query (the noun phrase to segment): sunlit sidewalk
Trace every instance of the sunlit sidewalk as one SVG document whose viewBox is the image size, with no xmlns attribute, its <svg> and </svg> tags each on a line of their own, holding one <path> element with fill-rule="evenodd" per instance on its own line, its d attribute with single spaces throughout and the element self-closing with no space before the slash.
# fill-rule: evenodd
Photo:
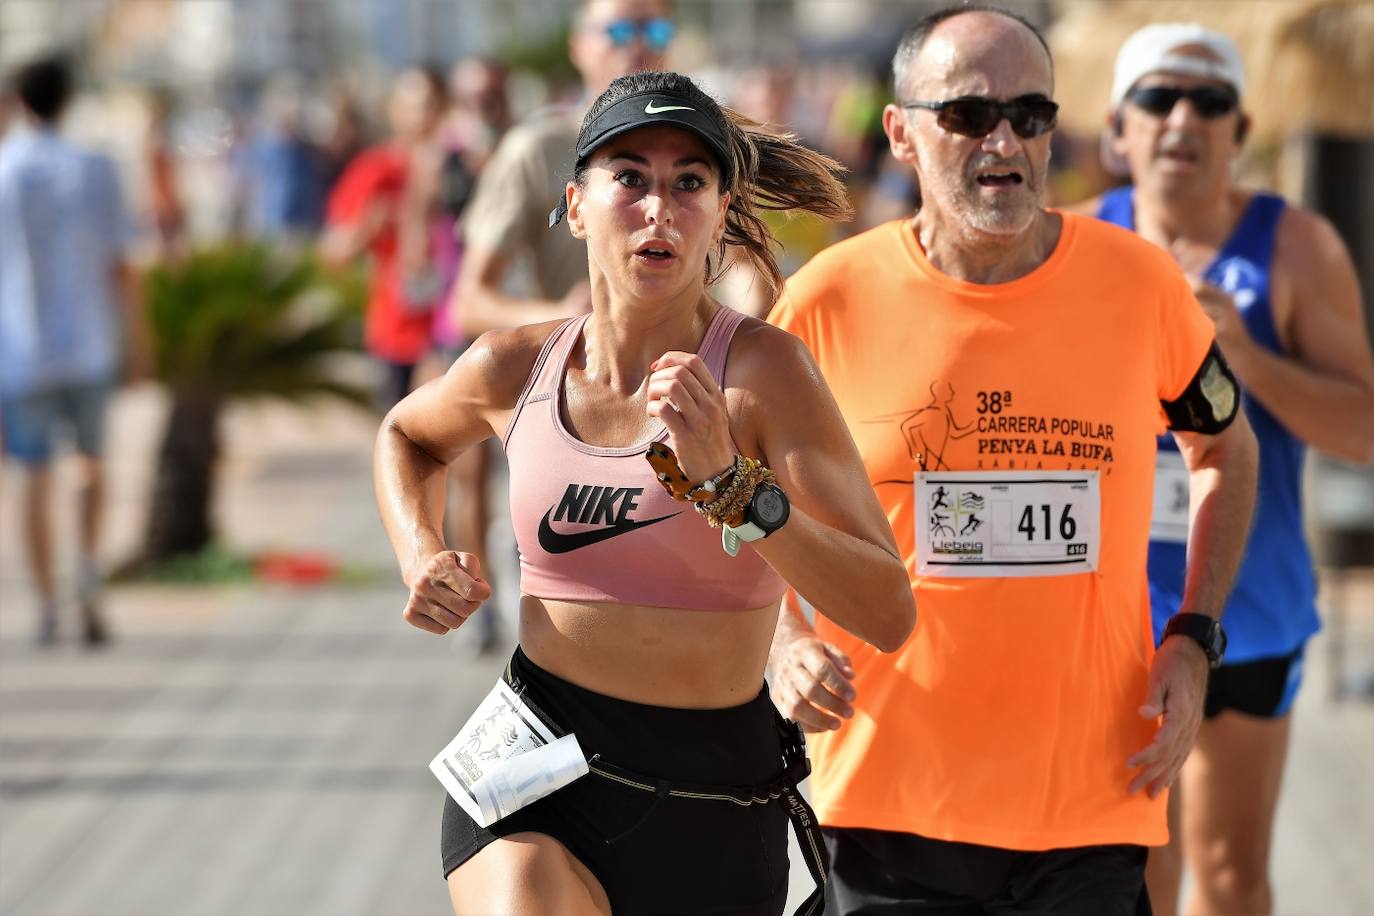
<svg viewBox="0 0 1374 916">
<path fill-rule="evenodd" d="M 324 550 L 352 570 L 348 584 L 302 589 L 251 584 L 207 588 L 128 586 L 112 590 L 108 608 L 117 639 L 107 651 L 87 652 L 69 636 L 55 651 L 31 647 L 29 607 L 13 551 L 5 549 L 0 637 L 0 912 L 63 914 L 249 914 L 444 913 L 448 907 L 436 848 L 443 791 L 425 765 L 500 670 L 499 658 L 476 660 L 463 634 L 442 641 L 405 626 L 398 615 L 404 601 L 373 506 L 369 473 L 372 420 L 346 411 L 307 412 L 272 407 L 236 411 L 230 420 L 220 513 L 223 530 L 236 549 Z M 119 403 L 112 445 L 112 557 L 133 549 L 138 537 L 138 505 L 157 439 L 157 399 L 146 390 Z M 5 487 L 4 543 L 14 544 L 13 488 Z"/>
<path fill-rule="evenodd" d="M 42 652 L 31 645 L 31 609 L 22 580 L 12 477 L 0 495 L 0 913 L 242 916 L 246 914 L 441 914 L 448 911 L 437 851 L 442 790 L 425 766 L 500 672 L 503 656 L 476 657 L 473 632 L 438 639 L 406 626 L 399 618 L 403 597 L 373 505 L 370 477 L 371 418 L 341 409 L 305 410 L 268 406 L 234 410 L 229 417 L 219 515 L 222 531 L 235 549 L 323 550 L 351 572 L 344 583 L 303 589 L 253 584 L 206 587 L 124 586 L 111 591 L 109 609 L 116 640 L 106 651 L 86 652 L 74 641 L 70 624 L 60 647 Z M 1301 698 L 1274 854 L 1279 911 L 1297 914 L 1374 914 L 1374 705 L 1331 705 L 1326 688 L 1326 655 L 1320 642 L 1308 655 L 1308 686 Z M 143 390 L 119 399 L 112 431 L 110 558 L 126 556 L 135 549 L 160 418 L 157 394 Z M 1352 608 L 1374 607 L 1374 584 L 1366 580 L 1350 597 Z M 1369 615 L 1355 621 L 1356 650 L 1369 648 Z M 809 878 L 794 867 L 794 902 L 810 891 Z"/>
</svg>

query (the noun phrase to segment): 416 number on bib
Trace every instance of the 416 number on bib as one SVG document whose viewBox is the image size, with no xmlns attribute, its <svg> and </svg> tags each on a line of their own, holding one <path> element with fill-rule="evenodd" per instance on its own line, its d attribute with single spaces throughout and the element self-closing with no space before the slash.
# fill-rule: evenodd
<svg viewBox="0 0 1374 916">
<path fill-rule="evenodd" d="M 1027 542 L 1034 542 L 1037 537 L 1037 531 L 1042 532 L 1044 541 L 1051 541 L 1054 528 L 1051 520 L 1053 516 L 1052 506 L 1048 504 L 1033 505 L 1028 503 L 1023 509 L 1016 529 L 1026 535 Z M 1062 541 L 1070 541 L 1076 536 L 1078 528 L 1077 522 L 1072 515 L 1072 505 L 1064 504 L 1059 515 L 1057 529 L 1058 539 Z M 1038 530 L 1036 524 L 1036 511 L 1038 507 L 1043 520 Z"/>
<path fill-rule="evenodd" d="M 1100 551 L 1101 499 L 1097 471 L 1035 471 L 1005 471 L 919 472 L 916 476 L 916 561 L 918 575 L 965 577 L 1013 577 L 1063 575 L 1096 571 Z"/>
</svg>

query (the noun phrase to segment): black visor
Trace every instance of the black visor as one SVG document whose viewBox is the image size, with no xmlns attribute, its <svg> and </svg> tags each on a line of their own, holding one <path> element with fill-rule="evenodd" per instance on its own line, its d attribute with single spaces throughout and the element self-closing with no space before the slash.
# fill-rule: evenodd
<svg viewBox="0 0 1374 916">
<path fill-rule="evenodd" d="M 733 179 L 733 162 L 730 145 L 713 116 L 686 98 L 670 92 L 646 91 L 626 96 L 605 109 L 594 119 L 584 124 L 577 141 L 575 166 L 579 167 L 604 143 L 627 132 L 656 124 L 664 124 L 689 131 L 700 138 L 716 158 L 721 174 L 722 187 L 729 188 Z M 549 217 L 550 228 L 558 224 L 566 213 L 566 196 L 561 198 Z"/>
</svg>

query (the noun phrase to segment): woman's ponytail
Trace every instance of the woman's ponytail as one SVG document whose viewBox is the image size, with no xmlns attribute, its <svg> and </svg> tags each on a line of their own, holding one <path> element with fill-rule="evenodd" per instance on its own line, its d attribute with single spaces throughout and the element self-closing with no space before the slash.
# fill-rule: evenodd
<svg viewBox="0 0 1374 916">
<path fill-rule="evenodd" d="M 777 242 L 759 211 L 805 211 L 825 219 L 837 221 L 851 219 L 854 212 L 840 177 L 845 168 L 831 158 L 801 145 L 795 135 L 766 126 L 722 106 L 737 167 L 721 248 L 738 247 L 777 297 L 784 280 L 776 259 Z"/>
</svg>

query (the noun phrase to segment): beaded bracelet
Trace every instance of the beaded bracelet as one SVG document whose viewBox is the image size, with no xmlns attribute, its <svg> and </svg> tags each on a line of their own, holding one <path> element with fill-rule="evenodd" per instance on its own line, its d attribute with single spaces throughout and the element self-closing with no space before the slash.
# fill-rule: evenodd
<svg viewBox="0 0 1374 916">
<path fill-rule="evenodd" d="M 745 458 L 745 469 L 736 474 L 729 488 L 710 503 L 696 503 L 696 509 L 712 528 L 720 528 L 724 523 L 736 528 L 743 523 L 743 514 L 758 486 L 766 482 L 772 482 L 774 478 L 773 472 L 756 459 Z"/>
<path fill-rule="evenodd" d="M 676 500 L 693 502 L 697 512 L 703 516 L 711 527 L 718 528 L 725 524 L 737 526 L 743 523 L 743 512 L 760 484 L 774 481 L 773 472 L 756 459 L 736 455 L 732 464 L 714 477 L 694 487 L 681 468 L 674 451 L 664 443 L 653 442 L 645 455 L 661 485 Z M 722 490 L 719 485 L 728 479 L 730 484 Z"/>
<path fill-rule="evenodd" d="M 743 466 L 744 458 L 737 454 L 729 466 L 713 477 L 705 481 L 687 492 L 686 498 L 695 503 L 710 500 L 712 496 L 723 492 L 725 482 L 736 476 Z"/>
</svg>

